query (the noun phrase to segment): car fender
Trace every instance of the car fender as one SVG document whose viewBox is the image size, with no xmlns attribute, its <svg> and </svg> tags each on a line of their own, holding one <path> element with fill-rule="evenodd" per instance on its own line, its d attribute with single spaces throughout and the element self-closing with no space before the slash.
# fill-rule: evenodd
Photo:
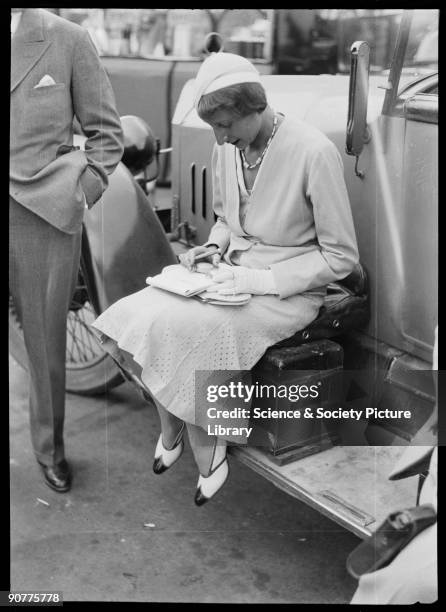
<svg viewBox="0 0 446 612">
<path fill-rule="evenodd" d="M 109 185 L 100 200 L 89 210 L 85 211 L 83 230 L 83 265 L 86 270 L 87 282 L 96 311 L 100 312 L 122 297 L 146 287 L 146 277 L 159 273 L 164 266 L 178 262 L 176 258 L 162 226 L 147 197 L 123 163 L 119 163 L 116 169 L 109 177 Z"/>
</svg>

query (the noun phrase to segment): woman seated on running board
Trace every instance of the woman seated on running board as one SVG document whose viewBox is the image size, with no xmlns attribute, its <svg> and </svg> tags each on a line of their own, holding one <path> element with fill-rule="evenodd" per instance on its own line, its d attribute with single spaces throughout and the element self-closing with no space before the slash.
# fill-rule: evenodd
<svg viewBox="0 0 446 612">
<path fill-rule="evenodd" d="M 160 417 L 161 431 L 155 451 L 153 469 L 157 475 L 172 467 L 182 454 L 186 429 L 199 473 L 194 503 L 201 505 L 214 496 L 227 479 L 226 440 L 209 434 L 197 424 L 196 413 L 200 412 L 200 398 L 194 396 L 194 374 L 196 370 L 250 370 L 269 347 L 303 329 L 315 319 L 324 300 L 327 285 L 348 275 L 358 261 L 357 244 L 340 154 L 333 143 L 316 128 L 270 108 L 258 71 L 246 58 L 229 53 L 214 53 L 203 62 L 195 80 L 195 107 L 199 116 L 212 127 L 216 141 L 212 156 L 213 206 L 217 219 L 205 245 L 194 247 L 181 257 L 181 262 L 190 269 L 211 244 L 219 250 L 211 259 L 216 267 L 221 261 L 228 265 L 216 270 L 213 276 L 222 294 L 251 293 L 253 298 L 246 304 L 238 307 L 213 305 L 182 297 L 150 286 L 117 301 L 92 324 L 100 333 L 105 349 L 116 355 L 120 350 L 130 356 L 140 369 L 140 377 L 155 403 Z"/>
</svg>

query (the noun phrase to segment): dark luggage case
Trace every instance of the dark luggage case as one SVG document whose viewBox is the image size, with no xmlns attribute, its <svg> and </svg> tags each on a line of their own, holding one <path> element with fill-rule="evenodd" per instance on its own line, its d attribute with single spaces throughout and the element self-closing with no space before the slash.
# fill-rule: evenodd
<svg viewBox="0 0 446 612">
<path fill-rule="evenodd" d="M 309 388 L 317 384 L 318 392 L 317 397 L 301 397 L 296 401 L 289 401 L 290 394 L 284 397 L 264 397 L 252 401 L 251 411 L 256 407 L 274 410 L 298 410 L 301 414 L 300 418 L 285 418 L 281 419 L 271 418 L 261 419 L 251 417 L 251 424 L 254 428 L 248 445 L 266 448 L 276 463 L 284 464 L 310 454 L 320 451 L 340 441 L 337 433 L 338 423 L 333 419 L 304 418 L 305 408 L 310 409 L 310 414 L 317 415 L 317 408 L 328 409 L 343 407 L 343 385 L 342 381 L 343 363 L 343 348 L 338 344 L 330 340 L 319 340 L 295 347 L 287 347 L 268 350 L 252 371 L 252 384 L 269 385 L 277 388 L 285 386 L 290 390 L 290 385 L 304 385 Z"/>
</svg>

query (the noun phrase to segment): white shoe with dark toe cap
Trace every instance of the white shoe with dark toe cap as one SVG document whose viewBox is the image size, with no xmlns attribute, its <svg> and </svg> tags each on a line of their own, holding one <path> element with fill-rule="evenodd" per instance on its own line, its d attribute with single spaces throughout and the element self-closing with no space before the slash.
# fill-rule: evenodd
<svg viewBox="0 0 446 612">
<path fill-rule="evenodd" d="M 229 474 L 229 465 L 226 456 L 221 463 L 214 469 L 208 477 L 205 477 L 200 474 L 197 485 L 197 489 L 194 500 L 197 506 L 201 506 L 211 499 L 221 488 L 224 484 Z"/>
<path fill-rule="evenodd" d="M 171 449 L 166 449 L 163 444 L 162 438 L 162 434 L 159 436 L 155 451 L 153 467 L 153 471 L 157 474 L 161 474 L 171 467 L 180 457 L 182 455 L 184 448 L 183 434 L 184 430 L 184 423 Z"/>
</svg>

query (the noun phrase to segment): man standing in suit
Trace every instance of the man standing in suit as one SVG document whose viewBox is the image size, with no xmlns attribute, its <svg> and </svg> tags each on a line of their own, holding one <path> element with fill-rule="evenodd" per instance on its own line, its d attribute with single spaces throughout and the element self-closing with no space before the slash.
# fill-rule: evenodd
<svg viewBox="0 0 446 612">
<path fill-rule="evenodd" d="M 29 360 L 30 380 L 30 420 L 33 448 L 47 484 L 55 491 L 64 492 L 71 488 L 71 469 L 65 457 L 63 434 L 65 399 L 66 320 L 79 269 L 82 219 L 85 211 L 98 201 L 108 184 L 107 175 L 113 171 L 121 159 L 123 148 L 122 130 L 111 86 L 91 39 L 84 29 L 43 9 L 12 9 L 11 22 L 10 192 L 9 289 L 22 325 Z M 85 151 L 73 146 L 73 116 L 78 119 L 86 138 Z"/>
</svg>

